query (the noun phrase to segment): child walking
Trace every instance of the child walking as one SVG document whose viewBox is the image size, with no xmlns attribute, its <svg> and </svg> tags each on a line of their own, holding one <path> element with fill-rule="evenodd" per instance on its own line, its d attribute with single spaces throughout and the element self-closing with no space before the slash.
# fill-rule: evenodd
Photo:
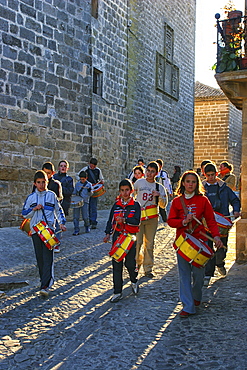
<svg viewBox="0 0 247 370">
<path fill-rule="evenodd" d="M 65 223 L 66 221 L 63 210 L 54 192 L 47 189 L 48 181 L 46 173 L 42 170 L 35 172 L 34 181 L 35 191 L 27 197 L 23 207 L 22 214 L 24 218 L 30 218 L 30 227 L 32 234 L 32 238 L 37 262 L 39 270 L 40 280 L 41 281 L 40 294 L 47 297 L 49 294 L 49 290 L 54 281 L 54 267 L 53 265 L 54 251 L 47 248 L 45 244 L 33 228 L 37 224 L 41 221 L 45 221 L 52 230 L 54 232 L 56 218 L 62 231 L 66 231 Z"/>
<path fill-rule="evenodd" d="M 110 234 L 112 234 L 112 244 L 114 244 L 118 237 L 125 232 L 131 234 L 135 235 L 139 230 L 141 211 L 139 203 L 135 202 L 131 194 L 133 191 L 133 185 L 129 179 L 123 179 L 119 185 L 119 196 L 111 209 L 105 232 L 106 234 L 103 240 L 104 242 L 108 242 L 110 238 Z M 113 304 L 123 298 L 122 294 L 123 280 L 122 276 L 123 270 L 123 260 L 118 262 L 113 259 L 112 258 L 114 294 L 110 300 Z M 133 292 L 136 296 L 139 290 L 137 278 L 138 272 L 136 268 L 136 262 L 135 258 L 136 250 L 136 242 L 135 242 L 125 257 L 125 265 L 129 273 Z"/>
<path fill-rule="evenodd" d="M 87 171 L 81 171 L 79 174 L 80 181 L 77 182 L 74 189 L 73 195 L 77 195 L 81 197 L 83 200 L 83 206 L 79 207 L 73 209 L 73 215 L 74 231 L 73 235 L 75 236 L 79 235 L 79 224 L 80 214 L 82 214 L 82 218 L 84 222 L 85 232 L 87 233 L 91 232 L 89 227 L 90 223 L 89 218 L 89 203 L 90 197 L 92 193 L 92 184 L 88 181 L 87 180 L 88 176 L 86 172 Z"/>
<path fill-rule="evenodd" d="M 213 209 L 208 199 L 204 194 L 204 190 L 200 179 L 197 173 L 193 171 L 186 171 L 179 180 L 179 184 L 176 193 L 177 197 L 173 199 L 167 222 L 170 227 L 176 228 L 176 240 L 184 233 L 192 234 L 195 239 L 207 242 L 206 231 L 201 221 L 205 217 L 208 228 L 213 237 L 216 248 L 222 248 L 223 244 L 220 239 L 218 227 L 214 215 Z M 183 309 L 179 314 L 181 318 L 186 318 L 196 313 L 196 306 L 200 305 L 202 297 L 202 290 L 204 279 L 205 267 L 200 268 L 195 266 L 188 260 L 178 253 L 177 257 L 179 276 L 180 299 L 183 305 Z M 199 224 L 197 220 L 201 222 Z"/>
</svg>

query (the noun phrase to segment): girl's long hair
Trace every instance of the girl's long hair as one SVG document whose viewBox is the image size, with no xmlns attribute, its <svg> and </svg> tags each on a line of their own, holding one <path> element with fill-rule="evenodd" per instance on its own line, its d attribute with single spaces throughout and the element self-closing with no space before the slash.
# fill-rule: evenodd
<svg viewBox="0 0 247 370">
<path fill-rule="evenodd" d="M 197 185 L 195 191 L 195 195 L 203 195 L 205 194 L 205 190 L 202 183 L 200 178 L 198 174 L 194 171 L 190 170 L 184 172 L 179 181 L 179 182 L 178 186 L 175 192 L 175 195 L 179 195 L 184 194 L 185 190 L 183 183 L 188 175 L 194 175 L 197 180 Z"/>
</svg>

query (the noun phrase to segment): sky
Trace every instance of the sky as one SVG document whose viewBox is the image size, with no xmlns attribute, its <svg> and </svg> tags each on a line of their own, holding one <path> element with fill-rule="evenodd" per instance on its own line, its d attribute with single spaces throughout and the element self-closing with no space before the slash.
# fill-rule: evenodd
<svg viewBox="0 0 247 370">
<path fill-rule="evenodd" d="M 223 7 L 228 3 L 228 0 L 196 0 L 196 46 L 195 69 L 195 80 L 207 85 L 214 87 L 219 88 L 219 87 L 214 77 L 215 72 L 210 69 L 216 61 L 216 57 L 217 47 L 214 43 L 217 39 L 217 34 L 215 26 L 216 22 L 215 16 L 216 12 L 221 14 L 221 19 L 225 18 Z M 237 10 L 241 10 L 244 14 L 245 0 L 232 0 Z"/>
</svg>

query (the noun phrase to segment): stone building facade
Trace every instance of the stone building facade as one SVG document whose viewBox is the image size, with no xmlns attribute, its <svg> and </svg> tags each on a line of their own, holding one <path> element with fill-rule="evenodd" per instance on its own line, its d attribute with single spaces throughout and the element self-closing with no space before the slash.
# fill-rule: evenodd
<svg viewBox="0 0 247 370">
<path fill-rule="evenodd" d="M 220 89 L 211 87 L 196 81 L 195 88 L 195 109 L 194 132 L 194 168 L 200 167 L 201 160 L 207 159 L 215 161 L 217 166 L 223 161 L 226 160 L 234 165 L 234 173 L 238 178 L 240 171 L 242 144 L 242 111 L 238 110 L 229 100 L 226 96 Z"/>
<path fill-rule="evenodd" d="M 174 165 L 180 165 L 184 170 L 193 165 L 194 42 L 195 20 L 195 0 L 178 1 L 148 0 L 3 0 L 0 5 L 1 57 L 0 84 L 0 141 L 1 145 L 0 164 L 0 227 L 18 224 L 18 218 L 13 214 L 19 214 L 26 195 L 30 192 L 32 179 L 35 170 L 40 168 L 44 161 L 50 160 L 57 166 L 59 159 L 67 159 L 70 163 L 69 174 L 73 176 L 86 164 L 91 156 L 97 157 L 106 181 L 107 193 L 100 200 L 102 206 L 109 205 L 115 197 L 118 183 L 135 164 L 140 155 L 147 161 L 163 157 L 167 169 L 171 173 Z"/>
</svg>

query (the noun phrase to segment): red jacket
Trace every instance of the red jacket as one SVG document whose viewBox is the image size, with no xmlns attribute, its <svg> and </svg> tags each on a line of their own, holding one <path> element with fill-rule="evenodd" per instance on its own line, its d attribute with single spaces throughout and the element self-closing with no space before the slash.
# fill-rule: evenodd
<svg viewBox="0 0 247 370">
<path fill-rule="evenodd" d="M 135 201 L 132 197 L 129 202 L 125 205 L 120 201 L 122 200 L 118 198 L 112 208 L 109 217 L 106 227 L 105 234 L 111 234 L 114 230 L 118 232 L 122 232 L 126 231 L 128 233 L 134 234 L 138 232 L 140 223 L 141 212 L 141 208 L 139 203 Z M 115 221 L 118 216 L 125 218 L 125 223 L 116 225 L 116 221 Z"/>
<path fill-rule="evenodd" d="M 190 208 L 192 213 L 198 220 L 202 221 L 203 216 L 205 218 L 208 228 L 213 237 L 220 236 L 218 227 L 214 216 L 214 212 L 212 207 L 207 197 L 202 195 L 195 195 L 191 198 L 187 199 L 183 196 L 185 204 L 188 210 Z M 187 232 L 189 225 L 185 226 L 184 227 L 182 223 L 186 216 L 180 199 L 182 195 L 181 195 L 173 199 L 171 206 L 167 222 L 170 227 L 176 228 L 176 240 L 183 232 Z M 205 227 L 202 225 L 198 225 L 192 234 L 195 238 L 203 240 L 207 240 L 207 238 L 200 234 L 200 231 L 206 233 Z M 198 223 L 194 220 L 192 220 L 192 229 Z"/>
</svg>

